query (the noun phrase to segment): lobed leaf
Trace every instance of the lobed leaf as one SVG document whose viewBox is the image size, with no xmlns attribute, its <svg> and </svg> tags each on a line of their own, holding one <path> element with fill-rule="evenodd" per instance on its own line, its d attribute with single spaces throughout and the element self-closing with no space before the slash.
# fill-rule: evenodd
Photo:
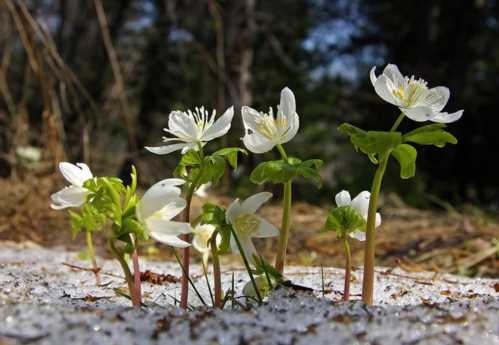
<svg viewBox="0 0 499 345">
<path fill-rule="evenodd" d="M 408 144 L 399 144 L 391 153 L 395 159 L 399 162 L 400 168 L 400 178 L 405 179 L 411 178 L 415 176 L 416 168 L 416 163 L 417 153 L 416 149 L 412 146 Z"/>
</svg>

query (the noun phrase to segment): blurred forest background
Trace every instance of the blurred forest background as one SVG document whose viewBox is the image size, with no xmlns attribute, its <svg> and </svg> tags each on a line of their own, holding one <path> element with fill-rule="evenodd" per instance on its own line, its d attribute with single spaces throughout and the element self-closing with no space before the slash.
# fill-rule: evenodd
<svg viewBox="0 0 499 345">
<path fill-rule="evenodd" d="M 144 151 L 143 146 L 159 144 L 170 111 L 202 105 L 222 111 L 232 104 L 238 110 L 230 135 L 222 144 L 241 145 L 242 127 L 239 110 L 245 104 L 261 109 L 278 104 L 280 88 L 287 85 L 295 92 L 301 123 L 299 135 L 287 146 L 290 153 L 303 158 L 322 158 L 327 164 L 324 170 L 325 187 L 320 193 L 310 188 L 297 188 L 298 196 L 315 203 L 344 187 L 356 191 L 369 188 L 373 170 L 368 160 L 354 152 L 345 136 L 335 129 L 340 123 L 347 121 L 369 129 L 387 130 L 397 115 L 397 109 L 383 102 L 375 93 L 368 79 L 368 70 L 374 65 L 397 64 L 403 73 L 423 77 L 431 86 L 446 85 L 452 92 L 447 111 L 466 110 L 463 119 L 449 128 L 459 138 L 459 144 L 454 147 L 424 149 L 418 158 L 418 173 L 415 179 L 400 182 L 395 163 L 386 182 L 386 190 L 397 190 L 405 201 L 417 206 L 433 206 L 447 200 L 453 204 L 472 203 L 496 208 L 499 192 L 494 154 L 499 142 L 496 132 L 499 80 L 499 5 L 493 0 L 436 1 L 342 0 L 202 1 L 196 0 L 42 0 L 32 1 L 0 0 L 0 173 L 3 178 L 18 176 L 19 166 L 36 157 L 27 147 L 39 147 L 49 172 L 59 160 L 86 161 L 99 174 L 126 176 L 131 162 L 138 166 L 144 184 L 169 175 L 177 157 L 173 155 L 157 157 Z M 253 188 L 245 178 L 261 157 L 249 155 L 233 182 L 241 188 Z M 415 124 L 408 121 L 402 127 L 406 131 Z"/>
<path fill-rule="evenodd" d="M 49 195 L 65 185 L 56 167 L 60 160 L 87 162 L 96 175 L 117 175 L 127 180 L 131 164 L 136 164 L 142 188 L 171 175 L 179 153 L 159 157 L 145 151 L 144 146 L 159 144 L 171 110 L 203 106 L 221 111 L 234 104 L 236 113 L 229 136 L 209 144 L 209 151 L 223 145 L 242 146 L 241 104 L 264 110 L 279 103 L 279 91 L 287 85 L 295 92 L 301 128 L 294 140 L 287 145 L 287 152 L 303 159 L 320 158 L 327 163 L 323 170 L 324 186 L 320 191 L 303 181 L 295 183 L 292 232 L 289 249 L 290 263 L 340 265 L 343 261 L 341 247 L 331 234 L 318 234 L 336 193 L 344 188 L 355 194 L 370 187 L 374 167 L 365 156 L 355 153 L 346 136 L 336 130 L 345 121 L 367 129 L 388 130 L 398 114 L 398 109 L 380 100 L 369 81 L 369 69 L 375 64 L 380 72 L 386 63 L 396 63 L 404 74 L 424 78 L 430 86 L 445 85 L 452 91 L 447 111 L 465 110 L 463 118 L 447 128 L 460 140 L 456 146 L 422 148 L 418 157 L 416 178 L 401 181 L 394 162 L 385 179 L 381 210 L 384 220 L 377 241 L 377 258 L 382 265 L 398 265 L 407 270 L 430 270 L 499 277 L 498 207 L 499 193 L 496 164 L 499 87 L 499 6 L 496 0 L 435 0 L 431 1 L 347 0 L 0 0 L 0 241 L 81 247 L 81 241 L 71 241 L 67 213 L 49 210 Z M 246 197 L 260 188 L 250 183 L 247 176 L 259 161 L 278 156 L 273 153 L 246 156 L 237 171 L 212 190 L 210 197 L 225 206 L 235 196 Z M 277 197 L 261 213 L 277 226 L 280 222 L 279 188 L 273 189 Z M 354 265 L 361 264 L 363 252 L 360 242 L 352 247 Z M 406 120 L 400 128 L 406 132 L 418 124 Z M 272 242 L 267 240 L 264 254 L 273 255 Z M 105 254 L 102 237 L 96 239 L 101 254 Z M 198 212 L 203 200 L 196 199 L 194 205 Z"/>
</svg>

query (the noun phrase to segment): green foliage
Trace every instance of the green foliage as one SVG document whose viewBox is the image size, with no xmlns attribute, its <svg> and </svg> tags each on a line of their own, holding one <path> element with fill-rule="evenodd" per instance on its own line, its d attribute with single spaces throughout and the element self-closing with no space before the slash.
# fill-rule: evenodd
<svg viewBox="0 0 499 345">
<path fill-rule="evenodd" d="M 104 226 L 107 221 L 106 214 L 101 213 L 99 209 L 89 204 L 84 204 L 81 208 L 79 213 L 69 210 L 70 221 L 72 232 L 73 238 L 77 236 L 81 231 L 85 231 L 92 232 L 100 230 Z"/>
<path fill-rule="evenodd" d="M 420 127 L 404 135 L 403 138 L 405 142 L 411 142 L 416 143 L 422 145 L 433 145 L 440 148 L 444 147 L 447 143 L 452 144 L 457 144 L 457 139 L 450 133 L 442 129 L 447 125 L 438 123 Z"/>
<path fill-rule="evenodd" d="M 335 231 L 339 237 L 344 238 L 350 233 L 358 230 L 365 231 L 366 225 L 366 221 L 358 211 L 353 208 L 349 206 L 341 206 L 343 207 L 338 207 L 331 210 L 327 218 L 323 231 Z"/>
<path fill-rule="evenodd" d="M 112 222 L 110 238 L 120 240 L 131 246 L 129 234 L 134 234 L 138 240 L 148 239 L 147 232 L 141 221 L 137 219 L 135 210 L 139 199 L 136 194 L 137 178 L 135 167 L 132 167 L 131 182 L 130 186 L 124 186 L 120 179 L 112 177 L 96 177 L 89 180 L 84 183 L 84 187 L 88 189 L 89 193 L 85 203 L 81 208 L 79 212 L 69 211 L 73 235 L 75 236 L 82 231 L 94 231 L 101 230 L 107 223 Z M 131 251 L 128 247 L 126 251 Z"/>
<path fill-rule="evenodd" d="M 227 162 L 233 169 L 237 169 L 239 153 L 247 154 L 246 150 L 236 147 L 229 147 L 217 151 L 209 156 L 203 156 L 202 152 L 193 150 L 190 150 L 182 156 L 182 157 L 174 172 L 174 176 L 184 179 L 189 183 L 194 183 L 198 186 L 210 182 L 216 185 L 224 174 L 227 167 Z"/>
<path fill-rule="evenodd" d="M 417 153 L 416 149 L 412 146 L 408 144 L 400 144 L 391 153 L 395 159 L 399 162 L 400 166 L 400 178 L 405 179 L 411 178 L 415 176 L 416 168 L 416 163 Z"/>
<path fill-rule="evenodd" d="M 281 283 L 284 279 L 283 275 L 272 265 L 265 260 L 262 256 L 258 256 L 254 255 L 253 258 L 255 264 L 255 268 L 253 271 L 254 274 L 259 275 L 264 275 L 267 279 L 268 283 L 270 286 Z"/>
<path fill-rule="evenodd" d="M 402 142 L 402 134 L 399 132 L 371 131 L 365 131 L 348 123 L 344 123 L 338 127 L 339 131 L 350 136 L 350 140 L 354 146 L 355 150 L 359 150 L 368 156 L 371 161 L 376 164 L 378 163 L 380 155 L 394 148 Z"/>
<path fill-rule="evenodd" d="M 240 153 L 246 155 L 247 155 L 247 151 L 241 148 L 235 147 L 227 147 L 229 148 L 224 148 L 213 153 L 214 156 L 218 156 L 225 157 L 233 169 L 237 169 L 238 159 L 238 154 Z"/>
<path fill-rule="evenodd" d="M 262 184 L 266 182 L 271 182 L 275 184 L 280 183 L 286 183 L 299 176 L 303 177 L 315 183 L 320 187 L 322 183 L 320 173 L 320 169 L 323 165 L 323 161 L 318 159 L 313 159 L 302 162 L 299 158 L 291 157 L 286 160 L 280 159 L 282 160 L 269 161 L 261 163 L 254 169 L 250 176 L 251 181 L 256 184 Z"/>
<path fill-rule="evenodd" d="M 250 281 L 245 284 L 243 288 L 243 295 L 254 299 L 258 299 L 259 296 L 262 297 L 262 298 L 268 295 L 273 287 L 269 284 L 267 277 L 265 275 L 261 275 L 259 276 L 255 276 L 254 279 L 256 285 L 259 292 L 259 295 L 256 293 L 255 289 L 254 284 Z"/>
<path fill-rule="evenodd" d="M 447 143 L 456 144 L 457 140 L 452 134 L 444 130 L 446 124 L 431 124 L 420 127 L 404 135 L 399 132 L 391 132 L 365 131 L 348 123 L 344 123 L 338 128 L 340 132 L 344 133 L 350 136 L 351 141 L 355 148 L 366 154 L 373 163 L 378 164 L 381 155 L 386 154 L 392 155 L 400 164 L 400 178 L 405 179 L 415 177 L 417 152 L 414 147 L 405 143 L 409 142 L 424 145 L 433 145 L 437 147 L 444 147 Z"/>
<path fill-rule="evenodd" d="M 216 230 L 221 237 L 221 241 L 217 248 L 219 254 L 224 254 L 230 251 L 231 225 L 226 222 L 225 209 L 219 206 L 209 203 L 203 204 L 203 212 L 199 218 L 198 216 L 197 222 L 201 224 L 210 224 L 216 227 Z"/>
</svg>

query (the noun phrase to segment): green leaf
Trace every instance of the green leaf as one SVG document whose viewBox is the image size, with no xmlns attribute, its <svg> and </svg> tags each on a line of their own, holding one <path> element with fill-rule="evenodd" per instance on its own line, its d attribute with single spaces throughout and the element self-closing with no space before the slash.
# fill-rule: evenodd
<svg viewBox="0 0 499 345">
<path fill-rule="evenodd" d="M 416 143 L 422 145 L 433 145 L 440 148 L 444 147 L 447 144 L 457 144 L 457 139 L 450 133 L 441 128 L 445 128 L 445 124 L 433 124 L 431 125 L 423 126 L 408 133 L 403 136 L 404 142 L 411 142 Z"/>
<path fill-rule="evenodd" d="M 189 150 L 183 155 L 182 155 L 180 163 L 181 164 L 188 167 L 191 166 L 196 166 L 200 165 L 202 160 L 199 151 L 193 150 Z"/>
<path fill-rule="evenodd" d="M 364 134 L 355 134 L 351 136 L 351 142 L 357 147 L 365 154 L 380 154 L 392 149 L 402 142 L 402 136 L 400 132 L 369 131 Z"/>
<path fill-rule="evenodd" d="M 340 237 L 344 237 L 348 234 L 355 231 L 359 230 L 364 231 L 366 226 L 366 221 L 359 212 L 355 209 L 349 206 L 341 206 L 343 207 L 338 207 L 331 210 L 327 218 L 323 231 L 335 231 Z"/>
<path fill-rule="evenodd" d="M 226 163 L 224 157 L 215 155 L 204 157 L 202 169 L 200 172 L 203 174 L 199 180 L 198 185 L 201 185 L 210 182 L 216 185 L 224 174 L 226 166 Z"/>
<path fill-rule="evenodd" d="M 263 274 L 269 277 L 273 285 L 275 282 L 276 284 L 281 283 L 284 279 L 283 274 L 278 271 L 275 267 L 268 262 L 261 256 L 253 255 L 254 263 L 255 261 L 255 266 L 256 274 L 261 275 L 259 274 Z"/>
<path fill-rule="evenodd" d="M 289 181 L 296 176 L 296 167 L 282 160 L 278 160 L 274 161 L 271 161 L 260 163 L 252 172 L 250 176 L 250 181 L 256 184 L 262 184 L 266 182 L 271 182 L 275 184 L 284 183 Z"/>
<path fill-rule="evenodd" d="M 363 130 L 357 127 L 347 123 L 344 123 L 338 127 L 338 130 L 341 132 L 350 136 L 358 134 L 363 135 L 361 134 L 366 134 L 366 131 Z"/>
<path fill-rule="evenodd" d="M 384 153 L 394 148 L 402 142 L 402 134 L 399 132 L 371 131 L 365 131 L 348 123 L 344 123 L 338 127 L 339 131 L 350 136 L 350 139 L 356 150 L 359 150 L 367 155 L 372 162 L 376 164 L 378 160 L 376 156 Z"/>
<path fill-rule="evenodd" d="M 400 165 L 400 178 L 405 179 L 411 178 L 415 176 L 416 168 L 416 163 L 417 153 L 416 149 L 412 146 L 408 144 L 400 144 L 390 153 L 396 158 Z"/>
<path fill-rule="evenodd" d="M 270 293 L 271 289 L 271 288 L 265 275 L 255 276 L 255 281 L 256 285 L 261 297 L 265 297 L 266 296 Z M 258 297 L 254 287 L 251 281 L 245 284 L 243 288 L 243 295 L 249 297 L 251 297 L 255 299 Z"/>
<path fill-rule="evenodd" d="M 224 148 L 213 153 L 213 155 L 224 156 L 232 167 L 234 169 L 238 168 L 237 167 L 238 159 L 238 153 L 243 153 L 241 154 L 247 155 L 247 151 L 241 148 L 237 147 L 231 147 L 227 148 Z"/>
<path fill-rule="evenodd" d="M 308 160 L 303 162 L 297 158 L 291 157 L 287 161 L 283 160 L 270 161 L 261 163 L 254 169 L 250 176 L 251 181 L 256 184 L 262 184 L 266 182 L 271 182 L 275 184 L 282 183 L 287 183 L 296 177 L 301 176 L 314 182 L 319 186 L 321 185 L 321 177 L 319 171 L 323 164 L 321 160 L 316 159 Z"/>
</svg>

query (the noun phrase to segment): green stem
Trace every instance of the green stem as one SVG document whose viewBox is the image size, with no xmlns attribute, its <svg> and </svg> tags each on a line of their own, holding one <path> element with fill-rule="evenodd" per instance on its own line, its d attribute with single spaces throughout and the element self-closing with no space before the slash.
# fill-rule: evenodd
<svg viewBox="0 0 499 345">
<path fill-rule="evenodd" d="M 398 117 L 393 125 L 390 130 L 390 132 L 394 132 L 399 126 L 404 118 L 405 118 L 405 115 L 402 111 L 401 113 Z"/>
<path fill-rule="evenodd" d="M 96 285 L 101 285 L 100 274 L 100 267 L 98 267 L 94 248 L 93 243 L 92 234 L 89 230 L 86 233 L 86 240 L 88 252 L 89 255 L 92 263 L 92 269 L 94 273 L 96 281 Z"/>
<path fill-rule="evenodd" d="M 190 259 L 190 247 L 187 247 L 182 250 L 183 251 L 182 260 L 183 272 L 181 280 L 181 293 L 180 308 L 187 309 L 188 305 L 189 281 Z M 201 164 L 200 170 L 198 176 L 195 181 L 191 184 L 187 190 L 186 195 L 186 207 L 183 214 L 183 221 L 190 224 L 190 211 L 192 199 L 194 193 L 198 185 L 203 173 L 203 168 Z M 189 234 L 183 234 L 179 236 L 183 240 L 190 243 L 191 237 Z M 203 159 L 204 155 L 201 144 L 199 144 L 199 152 L 202 159 Z"/>
<path fill-rule="evenodd" d="M 375 224 L 377 208 L 377 203 L 384 175 L 391 152 L 390 150 L 380 156 L 379 164 L 374 176 L 369 203 L 368 215 L 366 229 L 366 239 L 364 257 L 364 270 L 363 275 L 362 298 L 363 302 L 367 304 L 373 304 L 374 284 L 375 245 Z M 405 116 L 402 112 L 398 117 L 391 129 L 390 132 L 394 132 L 399 126 Z"/>
<path fill-rule="evenodd" d="M 220 262 L 216 242 L 216 238 L 219 233 L 215 231 L 211 239 L 212 262 L 213 268 L 214 286 L 215 300 L 215 304 L 214 302 L 216 308 L 222 308 L 222 296 L 221 275 Z"/>
<path fill-rule="evenodd" d="M 112 239 L 109 239 L 108 243 L 111 250 L 114 255 L 119 262 L 125 275 L 125 279 L 127 282 L 128 287 L 130 296 L 131 297 L 133 306 L 137 308 L 140 307 L 140 301 L 137 305 L 137 301 L 133 299 L 134 283 L 134 279 L 132 274 L 129 268 L 127 263 L 124 258 L 122 253 L 117 249 Z"/>
<path fill-rule="evenodd" d="M 344 289 L 343 300 L 345 301 L 349 301 L 350 294 L 351 266 L 351 255 L 349 243 L 347 238 L 345 237 L 343 240 L 344 247 L 345 253 L 345 274 Z"/>
<path fill-rule="evenodd" d="M 238 247 L 238 249 L 242 257 L 245 266 L 251 281 L 256 294 L 259 302 L 261 303 L 262 302 L 262 298 L 255 280 L 250 267 L 249 262 L 246 256 L 239 239 L 234 229 L 232 228 L 231 227 L 231 231 L 234 238 Z"/>
<path fill-rule="evenodd" d="M 289 181 L 284 184 L 283 189 L 283 213 L 282 218 L 280 235 L 279 236 L 277 254 L 275 264 L 277 270 L 281 273 L 283 273 L 286 260 L 286 255 L 290 229 L 291 221 L 292 190 L 292 183 L 293 182 Z M 287 160 L 288 157 L 283 147 L 280 144 L 276 146 L 281 155 L 283 160 Z"/>
</svg>

